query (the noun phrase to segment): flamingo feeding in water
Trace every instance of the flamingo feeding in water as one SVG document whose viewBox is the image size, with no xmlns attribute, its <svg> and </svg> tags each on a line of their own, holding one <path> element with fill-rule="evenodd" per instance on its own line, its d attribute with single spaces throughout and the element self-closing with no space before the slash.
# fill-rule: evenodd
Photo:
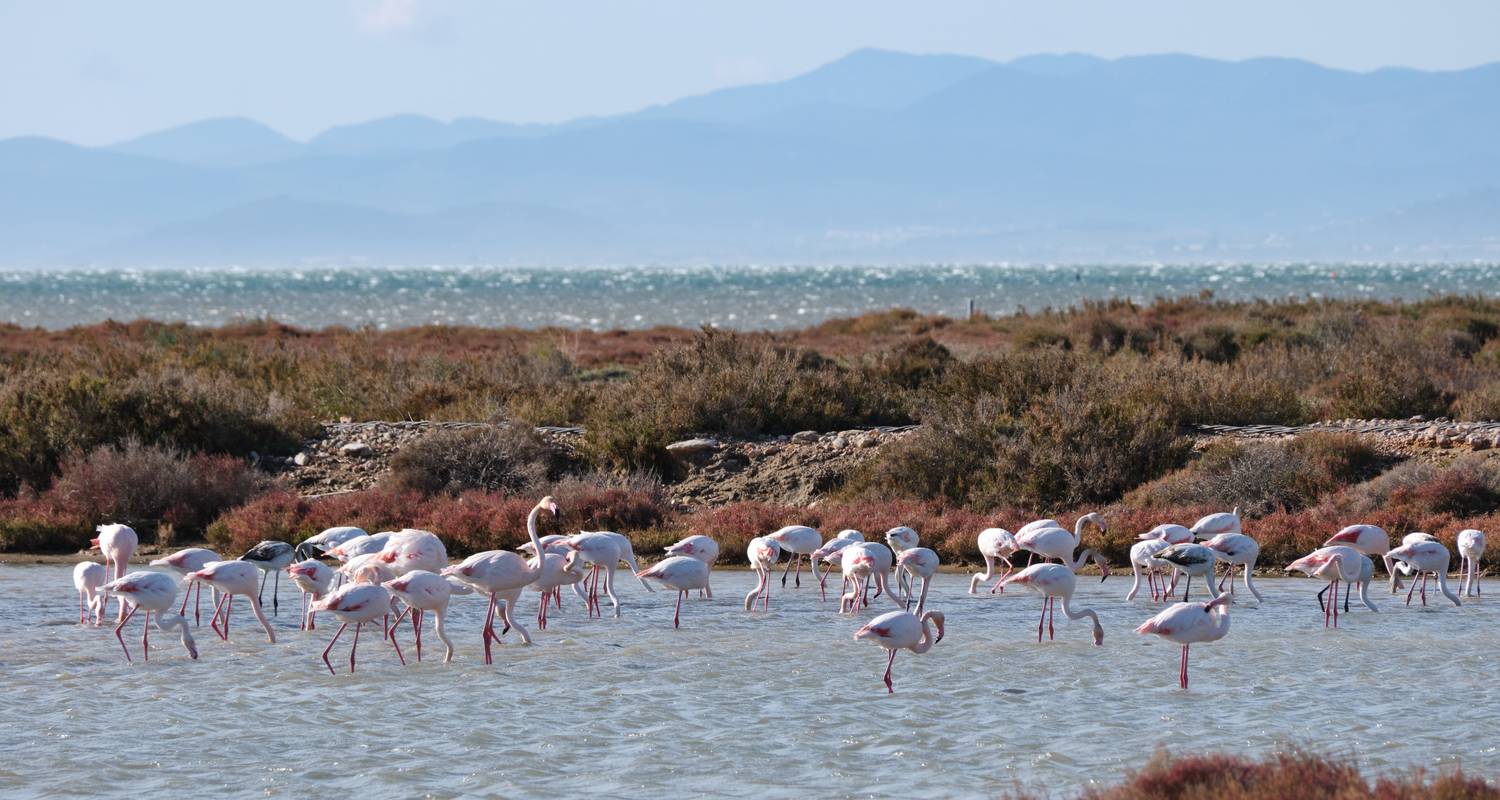
<svg viewBox="0 0 1500 800">
<path fill-rule="evenodd" d="M 108 580 L 105 566 L 97 562 L 87 561 L 76 564 L 73 573 L 73 581 L 79 597 L 79 624 L 88 624 L 88 616 L 92 613 L 94 626 L 98 626 L 102 621 L 104 597 L 98 590 Z"/>
<path fill-rule="evenodd" d="M 211 626 L 222 640 L 228 641 L 229 631 L 229 619 L 235 594 L 246 596 L 257 619 L 261 623 L 270 643 L 275 643 L 274 631 L 264 614 L 257 593 L 257 576 L 261 574 L 259 568 L 248 562 L 236 560 L 212 562 L 186 576 L 192 579 L 204 582 L 219 592 L 220 596 L 211 619 Z M 223 630 L 219 629 L 218 624 L 222 608 Z"/>
<path fill-rule="evenodd" d="M 922 614 L 932 578 L 941 563 L 936 552 L 927 547 L 914 547 L 903 550 L 897 557 L 897 567 L 911 576 L 906 601 L 909 608 L 912 595 L 916 594 L 915 578 L 921 578 L 922 586 L 915 611 L 918 616 Z"/>
<path fill-rule="evenodd" d="M 906 607 L 897 597 L 888 581 L 894 562 L 893 552 L 886 545 L 876 542 L 859 542 L 846 547 L 839 554 L 842 572 L 850 590 L 841 595 L 839 613 L 851 613 L 862 605 L 867 606 L 866 594 L 871 581 L 876 585 L 876 597 L 886 596 L 899 608 L 905 612 Z"/>
<path fill-rule="evenodd" d="M 184 615 L 188 594 L 196 588 L 194 601 L 195 609 L 195 626 L 201 625 L 201 583 L 192 579 L 186 579 L 187 574 L 200 569 L 208 563 L 220 560 L 220 556 L 212 550 L 201 548 L 186 548 L 150 562 L 150 566 L 164 566 L 176 572 L 185 579 L 183 601 L 178 613 Z M 211 594 L 211 600 L 216 603 L 218 598 Z"/>
<path fill-rule="evenodd" d="M 833 565 L 839 562 L 838 554 L 846 547 L 856 542 L 864 542 L 863 533 L 853 529 L 846 529 L 838 533 L 834 538 L 830 539 L 810 555 L 811 567 L 819 582 L 821 599 L 826 601 L 826 578 Z M 841 588 L 840 594 L 847 590 L 847 585 Z M 824 565 L 820 571 L 817 566 L 820 562 Z"/>
<path fill-rule="evenodd" d="M 1061 597 L 1063 611 L 1068 619 L 1075 620 L 1089 618 L 1093 625 L 1093 641 L 1096 646 L 1102 645 L 1104 632 L 1097 613 L 1089 608 L 1073 609 L 1071 603 L 1077 581 L 1076 573 L 1065 565 L 1049 564 L 1036 564 L 1005 580 L 1005 584 L 1018 584 L 1032 589 L 1043 596 L 1044 601 L 1036 639 L 1041 642 L 1043 626 L 1045 622 L 1049 639 L 1053 638 L 1053 626 L 1049 612 L 1055 613 L 1055 601 Z"/>
<path fill-rule="evenodd" d="M 1207 515 L 1199 519 L 1190 529 L 1195 537 L 1206 540 L 1223 533 L 1243 533 L 1240 507 L 1236 507 L 1230 512 L 1221 512 Z"/>
<path fill-rule="evenodd" d="M 353 539 L 370 535 L 361 528 L 350 526 L 339 526 L 326 529 L 317 534 L 306 539 L 296 545 L 293 558 L 301 562 L 309 559 L 323 557 L 326 550 L 343 544 Z"/>
<path fill-rule="evenodd" d="M 425 530 L 413 529 L 404 529 L 393 534 L 379 553 L 378 559 L 389 567 L 393 574 L 399 576 L 411 571 L 419 570 L 437 572 L 449 565 L 446 546 L 437 535 Z"/>
<path fill-rule="evenodd" d="M 1479 585 L 1479 564 L 1485 549 L 1485 534 L 1477 529 L 1464 529 L 1457 534 L 1457 548 L 1461 557 L 1461 570 L 1462 580 L 1460 593 L 1465 596 L 1483 595 Z"/>
<path fill-rule="evenodd" d="M 156 626 L 164 632 L 179 627 L 182 643 L 192 660 L 198 659 L 198 651 L 185 617 L 171 612 L 176 597 L 177 581 L 168 575 L 154 572 L 132 572 L 101 587 L 103 591 L 117 594 L 131 602 L 131 610 L 115 627 L 115 633 L 129 662 L 133 661 L 122 635 L 123 628 L 138 611 L 144 610 L 142 647 L 144 660 L 149 661 L 149 632 L 152 613 L 156 614 Z"/>
<path fill-rule="evenodd" d="M 978 585 L 995 577 L 995 561 L 1004 562 L 1006 568 L 1005 573 L 1000 576 L 990 590 L 991 595 L 1002 588 L 1003 580 L 1015 570 L 1010 558 L 1020 549 L 1015 536 L 1004 528 L 986 528 L 979 533 L 977 540 L 978 549 L 985 563 L 985 572 L 971 575 L 969 593 L 974 594 Z"/>
<path fill-rule="evenodd" d="M 1286 571 L 1300 571 L 1312 577 L 1327 579 L 1332 593 L 1324 607 L 1325 627 L 1329 626 L 1330 614 L 1333 627 L 1338 627 L 1338 585 L 1340 581 L 1356 582 L 1360 580 L 1362 554 L 1346 545 L 1320 548 L 1288 565 Z"/>
<path fill-rule="evenodd" d="M 1143 541 L 1158 540 L 1165 541 L 1169 544 L 1179 544 L 1194 541 L 1195 535 L 1191 529 L 1177 524 L 1164 523 L 1156 526 L 1145 533 L 1139 535 L 1138 539 Z"/>
<path fill-rule="evenodd" d="M 636 574 L 643 579 L 654 579 L 677 592 L 676 608 L 674 612 L 674 628 L 680 627 L 680 612 L 683 600 L 691 589 L 701 589 L 707 585 L 710 571 L 707 563 L 690 556 L 671 556 Z"/>
<path fill-rule="evenodd" d="M 1135 629 L 1138 634 L 1154 634 L 1182 645 L 1179 676 L 1181 689 L 1188 689 L 1188 672 L 1189 648 L 1191 644 L 1218 641 L 1229 632 L 1229 609 L 1230 595 L 1223 594 L 1208 602 L 1192 603 L 1178 603 L 1162 611 Z"/>
<path fill-rule="evenodd" d="M 316 601 L 329 591 L 336 573 L 330 566 L 314 558 L 310 558 L 287 566 L 287 571 L 292 581 L 300 590 L 302 597 L 302 609 L 299 630 L 315 630 L 315 616 L 309 609 L 309 600 Z"/>
<path fill-rule="evenodd" d="M 1378 526 L 1367 524 L 1348 525 L 1324 542 L 1324 546 L 1348 546 L 1363 554 L 1373 557 L 1381 557 L 1390 579 L 1390 590 L 1392 594 L 1399 590 L 1400 582 L 1392 561 L 1387 555 L 1390 548 L 1389 534 Z"/>
<path fill-rule="evenodd" d="M 1127 601 L 1135 599 L 1140 587 L 1142 574 L 1144 573 L 1154 601 L 1167 598 L 1168 592 L 1165 573 L 1171 572 L 1171 565 L 1157 557 L 1160 553 L 1173 545 L 1166 538 L 1151 538 L 1139 541 L 1130 548 L 1129 555 L 1134 579 L 1132 585 L 1125 598 Z M 1164 573 L 1158 580 L 1158 572 Z"/>
<path fill-rule="evenodd" d="M 1259 552 L 1259 545 L 1254 539 L 1242 533 L 1221 533 L 1205 541 L 1203 545 L 1213 551 L 1217 559 L 1228 563 L 1228 568 L 1225 578 L 1221 580 L 1218 589 L 1223 592 L 1226 580 L 1231 596 L 1234 589 L 1234 572 L 1237 565 L 1243 572 L 1243 582 L 1258 602 L 1264 602 L 1263 598 L 1252 582 L 1253 571 Z"/>
<path fill-rule="evenodd" d="M 1103 577 L 1107 579 L 1109 572 L 1107 560 L 1099 553 L 1091 549 L 1085 549 L 1074 556 L 1074 552 L 1081 546 L 1083 531 L 1092 524 L 1102 532 L 1108 530 L 1102 517 L 1095 511 L 1081 516 L 1076 520 L 1072 532 L 1056 524 L 1046 525 L 1050 520 L 1036 521 L 1025 526 L 1014 536 L 1019 547 L 1046 560 L 1055 559 L 1077 572 L 1090 558 L 1099 566 Z"/>
<path fill-rule="evenodd" d="M 334 614 L 342 623 L 323 652 L 322 657 L 331 674 L 337 674 L 327 656 L 350 623 L 357 624 L 349 657 L 350 673 L 354 672 L 359 635 L 363 625 L 374 621 L 390 611 L 392 597 L 390 592 L 380 584 L 356 583 L 340 588 L 322 600 L 314 602 L 311 607 L 312 612 L 325 611 Z M 404 657 L 393 635 L 389 637 L 402 665 L 406 665 Z"/>
<path fill-rule="evenodd" d="M 492 642 L 499 640 L 492 627 L 497 612 L 504 620 L 507 630 L 513 626 L 527 645 L 531 643 L 530 633 L 511 616 L 524 587 L 542 578 L 542 571 L 555 562 L 527 558 L 517 553 L 499 550 L 473 554 L 460 564 L 443 568 L 441 575 L 455 579 L 490 598 L 482 631 L 486 664 L 492 664 Z M 527 518 L 527 534 L 535 552 L 545 553 L 545 548 L 541 545 L 536 531 L 538 518 L 544 509 L 555 517 L 558 513 L 558 506 L 551 496 L 541 499 L 530 511 Z"/>
<path fill-rule="evenodd" d="M 938 611 L 927 611 L 919 617 L 905 610 L 883 613 L 859 629 L 854 635 L 855 640 L 870 640 L 888 651 L 888 660 L 883 679 L 889 693 L 893 693 L 892 669 L 896 653 L 903 648 L 915 654 L 922 654 L 929 650 L 944 637 L 944 615 Z M 929 626 L 929 621 L 936 628 L 936 635 Z"/>
<path fill-rule="evenodd" d="M 1421 573 L 1422 580 L 1421 595 L 1422 606 L 1426 606 L 1426 587 L 1427 573 L 1434 574 L 1440 590 L 1456 606 L 1461 606 L 1460 598 L 1448 587 L 1446 576 L 1451 557 L 1450 553 L 1442 543 L 1432 539 L 1413 539 L 1410 533 L 1406 538 L 1411 541 L 1388 552 L 1393 562 L 1399 562 L 1413 578 L 1413 585 L 1409 588 L 1406 603 L 1410 604 L 1412 593 L 1416 588 L 1416 573 Z"/>
<path fill-rule="evenodd" d="M 96 527 L 98 536 L 91 541 L 91 546 L 99 549 L 105 558 L 106 576 L 108 580 L 117 580 L 123 577 L 130 559 L 138 547 L 139 541 L 137 534 L 131 527 L 121 524 L 103 524 Z M 121 598 L 116 622 L 124 621 L 126 614 L 125 602 Z M 101 615 L 107 609 L 108 597 L 107 592 L 101 599 Z"/>
<path fill-rule="evenodd" d="M 262 574 L 258 597 L 262 604 L 265 578 L 274 572 L 276 576 L 273 588 L 273 615 L 279 615 L 279 576 L 282 570 L 292 562 L 295 550 L 293 546 L 285 542 L 268 540 L 260 542 L 241 556 L 240 560 L 250 563 L 261 570 Z"/>
<path fill-rule="evenodd" d="M 720 546 L 713 538 L 703 535 L 691 535 L 664 549 L 668 556 L 683 556 L 695 558 L 701 561 L 711 569 L 720 555 Z M 700 591 L 700 598 L 713 599 L 712 587 L 706 582 L 704 587 Z"/>
<path fill-rule="evenodd" d="M 800 588 L 800 572 L 803 556 L 810 556 L 823 545 L 822 534 L 815 528 L 799 525 L 793 525 L 781 528 L 765 537 L 779 545 L 781 552 L 788 555 L 788 562 L 781 579 L 781 585 L 785 588 L 788 575 L 795 568 L 794 586 Z M 815 569 L 809 557 L 810 570 Z"/>
<path fill-rule="evenodd" d="M 402 619 L 407 613 L 411 613 L 417 659 L 421 662 L 422 644 L 422 624 L 424 612 L 431 611 L 434 615 L 434 630 L 445 647 L 444 663 L 452 662 L 453 646 L 446 633 L 445 620 L 452 594 L 466 594 L 473 591 L 459 583 L 457 587 L 448 579 L 435 572 L 424 570 L 413 570 L 381 584 L 394 597 L 407 606 L 390 626 L 390 638 L 394 641 Z"/>
<path fill-rule="evenodd" d="M 1205 579 L 1211 597 L 1217 597 L 1219 593 L 1214 578 L 1214 572 L 1217 556 L 1215 551 L 1201 544 L 1193 543 L 1184 543 L 1170 546 L 1156 554 L 1156 558 L 1172 565 L 1175 571 L 1187 576 L 1183 599 L 1186 603 L 1190 590 L 1192 578 L 1196 576 Z"/>
<path fill-rule="evenodd" d="M 761 600 L 763 609 L 769 610 L 770 582 L 770 569 L 779 560 L 781 549 L 778 542 L 767 537 L 754 537 L 747 546 L 747 557 L 750 565 L 757 575 L 757 584 L 747 595 L 744 602 L 745 611 L 751 611 L 757 599 Z"/>
</svg>

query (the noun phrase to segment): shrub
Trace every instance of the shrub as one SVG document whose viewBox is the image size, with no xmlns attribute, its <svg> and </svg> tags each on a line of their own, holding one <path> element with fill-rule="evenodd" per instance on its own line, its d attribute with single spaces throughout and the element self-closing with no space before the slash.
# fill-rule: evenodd
<svg viewBox="0 0 1500 800">
<path fill-rule="evenodd" d="M 94 529 L 86 521 L 52 503 L 33 496 L 0 501 L 0 552 L 51 553 L 74 552 L 88 548 Z"/>
<path fill-rule="evenodd" d="M 299 541 L 316 532 L 308 530 L 305 520 L 309 503 L 291 491 L 275 490 L 222 515 L 207 528 L 206 537 L 210 544 L 226 558 L 234 558 L 264 539 L 291 542 Z"/>
<path fill-rule="evenodd" d="M 427 494 L 442 492 L 454 494 L 472 490 L 514 492 L 524 492 L 553 478 L 561 467 L 561 459 L 529 425 L 502 424 L 490 427 L 432 432 L 402 448 L 391 460 L 387 482 L 396 491 L 415 491 Z"/>
</svg>

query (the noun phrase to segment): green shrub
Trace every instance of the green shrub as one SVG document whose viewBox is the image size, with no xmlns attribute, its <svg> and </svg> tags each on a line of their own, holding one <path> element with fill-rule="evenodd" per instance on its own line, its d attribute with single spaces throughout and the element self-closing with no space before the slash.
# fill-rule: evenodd
<svg viewBox="0 0 1500 800">
<path fill-rule="evenodd" d="M 557 477 L 563 465 L 561 457 L 528 425 L 500 424 L 481 428 L 434 431 L 403 447 L 391 460 L 386 482 L 397 491 L 413 491 L 429 494 L 444 492 L 455 494 L 473 490 L 521 493 Z"/>
</svg>

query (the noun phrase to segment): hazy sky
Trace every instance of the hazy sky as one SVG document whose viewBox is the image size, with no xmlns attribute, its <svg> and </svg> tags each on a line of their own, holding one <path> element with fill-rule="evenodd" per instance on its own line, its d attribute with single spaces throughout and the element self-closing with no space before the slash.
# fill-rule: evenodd
<svg viewBox="0 0 1500 800">
<path fill-rule="evenodd" d="M 445 118 L 472 115 L 524 123 L 625 111 L 726 85 L 787 78 L 861 47 L 973 54 L 1002 60 L 1040 52 L 1084 52 L 1108 56 L 1174 51 L 1230 59 L 1267 55 L 1296 57 L 1362 71 L 1388 65 L 1452 70 L 1500 59 L 1500 3 L 1493 0 L 967 0 L 596 0 L 257 0 L 248 3 L 211 0 L 0 0 L 0 137 L 36 133 L 94 145 L 209 116 L 252 116 L 300 139 L 332 125 L 409 111 Z"/>
</svg>

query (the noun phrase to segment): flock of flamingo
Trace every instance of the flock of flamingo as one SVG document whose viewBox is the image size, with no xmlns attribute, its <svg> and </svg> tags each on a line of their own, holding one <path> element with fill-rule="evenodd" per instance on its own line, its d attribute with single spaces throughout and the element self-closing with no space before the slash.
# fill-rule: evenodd
<svg viewBox="0 0 1500 800">
<path fill-rule="evenodd" d="M 401 622 L 410 614 L 417 658 L 421 660 L 423 617 L 431 611 L 434 630 L 451 662 L 454 648 L 444 625 L 451 596 L 476 593 L 489 599 L 481 634 L 486 664 L 493 663 L 492 645 L 513 627 L 526 645 L 532 635 L 513 615 L 523 592 L 538 594 L 537 629 L 547 629 L 549 605 L 560 606 L 565 585 L 584 602 L 589 616 L 602 615 L 601 590 L 619 617 L 614 572 L 623 561 L 648 592 L 651 580 L 677 592 L 673 626 L 680 626 L 683 602 L 694 591 L 711 600 L 710 573 L 720 547 L 710 536 L 692 535 L 667 548 L 665 559 L 641 570 L 628 537 L 614 532 L 537 536 L 539 515 L 559 511 L 548 496 L 530 510 L 522 552 L 487 550 L 451 566 L 442 540 L 431 532 L 412 529 L 371 534 L 355 527 L 333 527 L 298 544 L 262 541 L 237 560 L 223 560 L 210 549 L 188 548 L 149 563 L 175 573 L 125 570 L 139 543 L 135 531 L 124 525 L 100 525 L 95 542 L 106 563 L 82 562 L 73 571 L 81 624 L 101 625 L 111 596 L 120 604 L 114 631 L 128 661 L 133 660 L 122 631 L 136 613 L 143 612 L 142 656 L 148 660 L 151 615 L 160 631 L 177 630 L 190 658 L 199 657 L 191 628 L 202 625 L 202 586 L 211 588 L 210 629 L 227 642 L 235 597 L 243 595 L 271 643 L 276 635 L 260 603 L 267 579 L 274 572 L 273 613 L 279 613 L 279 575 L 284 570 L 302 594 L 299 628 L 314 631 L 318 612 L 331 613 L 341 624 L 321 655 L 330 673 L 336 672 L 328 655 L 350 625 L 354 626 L 348 669 L 353 673 L 361 628 L 377 621 L 402 664 L 407 663 L 396 637 Z M 895 607 L 858 628 L 853 639 L 871 641 L 888 652 L 883 682 L 893 692 L 892 669 L 897 652 L 926 653 L 944 637 L 945 614 L 926 608 L 929 583 L 939 567 L 938 553 L 919 545 L 918 532 L 906 526 L 889 530 L 884 543 L 865 541 L 860 531 L 846 530 L 826 541 L 814 527 L 789 526 L 750 541 L 746 552 L 758 581 L 744 600 L 744 609 L 769 608 L 773 567 L 786 555 L 782 587 L 795 567 L 794 585 L 800 587 L 803 557 L 827 600 L 828 574 L 835 565 L 842 571 L 839 614 L 853 614 L 883 596 Z M 1181 644 L 1180 686 L 1187 689 L 1189 646 L 1221 640 L 1228 632 L 1235 570 L 1240 569 L 1246 591 L 1262 600 L 1252 578 L 1260 547 L 1243 532 L 1239 510 L 1206 516 L 1191 527 L 1166 523 L 1142 534 L 1129 553 L 1135 580 L 1125 597 L 1131 601 L 1146 583 L 1154 601 L 1169 602 L 1182 581 L 1182 598 L 1134 629 Z M 1080 548 L 1088 528 L 1106 529 L 1103 517 L 1093 512 L 1080 517 L 1070 531 L 1054 519 L 1035 520 L 1014 532 L 992 527 L 977 534 L 986 570 L 970 577 L 969 594 L 993 578 L 992 594 L 1014 585 L 1029 588 L 1044 598 L 1036 635 L 1052 637 L 1056 601 L 1069 620 L 1090 619 L 1094 644 L 1102 644 L 1105 631 L 1095 610 L 1073 606 L 1078 570 L 1092 559 L 1107 579 L 1110 566 L 1096 550 Z M 1429 576 L 1455 606 L 1462 600 L 1447 584 L 1450 551 L 1432 535 L 1411 532 L 1393 549 L 1387 531 L 1372 525 L 1351 525 L 1336 533 L 1322 547 L 1286 567 L 1329 582 L 1318 596 L 1325 626 L 1338 626 L 1340 582 L 1345 613 L 1353 586 L 1368 609 L 1378 611 L 1368 595 L 1376 556 L 1381 557 L 1394 594 L 1409 576 L 1408 605 L 1417 589 L 1425 606 Z M 1479 563 L 1485 548 L 1484 533 L 1470 529 L 1458 533 L 1463 595 L 1479 594 Z M 1194 577 L 1205 584 L 1209 602 L 1188 601 Z M 1011 560 L 1023 551 L 1042 561 L 1017 570 Z M 185 617 L 190 595 L 194 603 L 193 625 Z M 1219 561 L 1228 565 L 1223 577 L 1216 575 Z"/>
</svg>

